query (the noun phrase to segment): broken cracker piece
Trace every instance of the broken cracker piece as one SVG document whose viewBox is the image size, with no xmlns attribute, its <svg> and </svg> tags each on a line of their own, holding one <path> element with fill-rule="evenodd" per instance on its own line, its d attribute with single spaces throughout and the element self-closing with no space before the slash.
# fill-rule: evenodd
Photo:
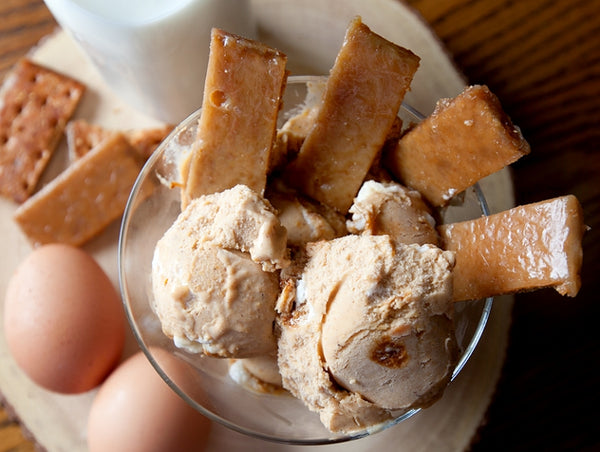
<svg viewBox="0 0 600 452">
<path fill-rule="evenodd" d="M 92 124 L 83 119 L 76 119 L 67 123 L 65 130 L 69 159 L 71 163 L 82 157 L 104 140 L 109 137 L 112 132 L 99 125 Z"/>
<path fill-rule="evenodd" d="M 286 68 L 287 57 L 282 53 L 261 43 L 233 35 L 218 29 L 212 29 L 210 49 L 201 115 L 199 122 L 197 146 L 183 168 L 182 207 L 193 198 L 227 189 L 239 184 L 244 184 L 260 194 L 264 192 L 271 148 L 276 133 L 277 119 L 287 75 Z"/>
<path fill-rule="evenodd" d="M 96 124 L 92 124 L 83 119 L 77 119 L 68 122 L 65 131 L 67 141 L 69 158 L 72 163 L 79 158 L 86 154 L 116 131 L 110 130 Z M 171 124 L 160 127 L 128 130 L 119 132 L 123 133 L 129 142 L 138 153 L 142 159 L 147 160 L 154 151 L 163 140 L 174 128 Z"/>
<path fill-rule="evenodd" d="M 88 153 L 71 165 L 16 210 L 14 218 L 33 246 L 55 242 L 80 246 L 98 234 L 123 213 L 129 194 L 141 168 L 142 161 L 126 139 L 121 133 L 114 133 Z"/>
<path fill-rule="evenodd" d="M 150 128 L 130 130 L 125 132 L 126 137 L 130 143 L 143 160 L 147 160 L 159 145 L 175 127 L 172 125 L 166 125 L 161 127 Z"/>
<path fill-rule="evenodd" d="M 66 124 L 74 112 L 85 90 L 85 85 L 74 79 L 34 63 L 26 59 L 21 59 L 7 76 L 0 90 L 0 194 L 19 203 L 23 202 L 33 193 L 40 178 L 59 142 Z"/>
<path fill-rule="evenodd" d="M 307 195 L 345 214 L 350 206 L 376 156 L 381 149 L 396 117 L 406 92 L 419 65 L 419 58 L 411 52 L 387 40 L 373 32 L 357 18 L 349 26 L 326 85 L 323 103 L 319 111 L 316 123 L 304 141 L 297 158 L 286 168 L 285 175 L 287 182 Z"/>
<path fill-rule="evenodd" d="M 453 99 L 444 99 L 438 102 L 433 113 L 406 133 L 393 148 L 386 150 L 385 163 L 393 174 L 404 184 L 419 191 L 433 206 L 444 206 L 456 195 L 485 177 L 514 162 L 524 155 L 530 152 L 530 147 L 520 132 L 503 110 L 498 99 L 486 86 L 476 85 L 467 88 L 459 95 Z"/>
<path fill-rule="evenodd" d="M 562 295 L 575 296 L 580 288 L 580 271 L 582 263 L 582 237 L 585 230 L 581 206 L 574 196 L 568 195 L 536 203 L 516 207 L 507 211 L 458 223 L 445 224 L 438 227 L 442 242 L 442 248 L 455 252 L 456 260 L 454 271 L 454 297 L 455 301 L 471 300 L 552 286 Z"/>
</svg>

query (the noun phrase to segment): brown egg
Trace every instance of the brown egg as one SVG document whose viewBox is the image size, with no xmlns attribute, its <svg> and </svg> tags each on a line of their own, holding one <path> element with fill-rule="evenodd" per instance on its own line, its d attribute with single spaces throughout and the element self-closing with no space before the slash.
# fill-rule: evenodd
<svg viewBox="0 0 600 452">
<path fill-rule="evenodd" d="M 138 352 L 120 365 L 102 385 L 92 404 L 88 422 L 88 444 L 90 452 L 129 452 L 204 451 L 210 429 L 210 421 L 190 406 L 166 384 L 142 352 Z M 187 364 L 161 349 L 152 349 L 152 354 L 166 372 L 169 377 L 181 384 L 188 376 L 190 368 Z"/>
<path fill-rule="evenodd" d="M 4 310 L 4 331 L 9 348 L 18 365 L 37 384 L 52 391 L 68 394 L 80 393 L 92 389 L 102 382 L 120 360 L 124 344 L 125 332 L 125 319 L 120 298 L 109 278 L 91 256 L 78 248 L 60 244 L 49 244 L 36 249 L 19 265 L 8 284 Z"/>
</svg>

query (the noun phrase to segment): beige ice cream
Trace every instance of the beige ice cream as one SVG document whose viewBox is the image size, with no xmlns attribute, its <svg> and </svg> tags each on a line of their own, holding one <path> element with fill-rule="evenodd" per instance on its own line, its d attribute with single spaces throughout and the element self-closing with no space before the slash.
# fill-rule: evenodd
<svg viewBox="0 0 600 452">
<path fill-rule="evenodd" d="M 277 212 L 278 218 L 287 231 L 287 245 L 293 249 L 294 259 L 291 265 L 282 270 L 281 276 L 285 279 L 291 274 L 296 274 L 302 266 L 302 259 L 297 256 L 303 253 L 303 248 L 307 243 L 320 240 L 327 240 L 347 234 L 344 217 L 334 211 L 300 196 L 276 183 L 267 190 L 266 196 Z M 229 367 L 229 376 L 239 384 L 255 392 L 264 393 L 283 392 L 281 379 L 277 362 L 277 354 L 273 354 L 244 359 L 230 360 Z"/>
<path fill-rule="evenodd" d="M 277 210 L 279 219 L 287 231 L 287 240 L 288 246 L 301 247 L 309 242 L 332 239 L 347 234 L 344 216 L 325 206 L 302 197 L 291 191 L 287 191 L 278 186 L 278 189 L 270 189 L 265 195 Z"/>
<path fill-rule="evenodd" d="M 270 204 L 246 186 L 240 185 L 219 193 L 199 197 L 190 203 L 156 245 L 152 265 L 152 281 L 154 296 L 153 308 L 160 320 L 164 333 L 175 340 L 176 345 L 195 352 L 202 352 L 212 356 L 244 358 L 275 352 L 275 340 L 273 335 L 274 305 L 279 292 L 279 278 L 275 270 L 287 266 L 286 233 Z"/>
<path fill-rule="evenodd" d="M 418 191 L 409 189 L 395 182 L 379 182 L 370 180 L 363 183 L 349 211 L 352 216 L 347 223 L 348 230 L 352 233 L 378 235 L 387 234 L 402 243 L 433 244 L 438 244 L 439 240 L 435 221 L 431 210 L 423 200 Z"/>
<path fill-rule="evenodd" d="M 284 387 L 319 414 L 324 425 L 332 431 L 351 432 L 386 421 L 398 412 L 429 405 L 439 397 L 449 380 L 458 355 L 452 320 L 452 282 L 453 254 L 431 245 L 403 245 L 386 236 L 349 236 L 308 245 L 308 262 L 299 280 L 288 282 L 288 287 L 278 301 L 280 337 L 278 344 L 279 364 Z"/>
<path fill-rule="evenodd" d="M 240 385 L 257 393 L 281 393 L 285 392 L 283 388 L 277 360 L 277 353 L 270 354 L 246 359 L 231 359 L 229 365 L 229 375 L 231 379 Z"/>
</svg>

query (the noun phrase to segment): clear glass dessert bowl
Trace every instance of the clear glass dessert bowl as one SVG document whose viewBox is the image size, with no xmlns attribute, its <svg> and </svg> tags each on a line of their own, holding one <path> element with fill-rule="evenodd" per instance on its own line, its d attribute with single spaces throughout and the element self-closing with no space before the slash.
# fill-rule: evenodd
<svg viewBox="0 0 600 452">
<path fill-rule="evenodd" d="M 123 217 L 120 234 L 118 257 L 120 285 L 125 311 L 132 330 L 141 348 L 162 378 L 183 398 L 196 409 L 211 419 L 241 433 L 265 440 L 291 444 L 317 445 L 341 442 L 363 437 L 401 422 L 418 413 L 419 409 L 395 413 L 394 419 L 382 425 L 349 434 L 332 433 L 323 426 L 317 413 L 310 412 L 301 401 L 284 392 L 257 392 L 237 383 L 230 377 L 228 360 L 191 353 L 174 345 L 173 341 L 162 332 L 160 322 L 151 307 L 152 296 L 151 267 L 155 245 L 180 213 L 180 161 L 190 150 L 195 139 L 200 110 L 183 120 L 161 144 L 144 166 L 133 188 Z M 485 328 L 492 305 L 492 298 L 480 301 L 455 304 L 455 323 L 457 340 L 461 353 L 452 375 L 452 381 L 459 374 L 473 353 Z M 441 212 L 443 222 L 456 222 L 488 214 L 485 197 L 477 185 L 465 191 L 461 202 L 452 204 Z M 321 81 L 319 77 L 289 77 L 284 97 L 284 105 L 280 115 L 280 125 L 304 104 L 309 84 Z M 156 348 L 166 349 L 186 366 L 185 372 L 169 373 L 160 361 L 160 354 L 155 352 Z M 421 115 L 409 106 L 403 105 L 399 114 L 406 125 L 422 120 Z"/>
</svg>

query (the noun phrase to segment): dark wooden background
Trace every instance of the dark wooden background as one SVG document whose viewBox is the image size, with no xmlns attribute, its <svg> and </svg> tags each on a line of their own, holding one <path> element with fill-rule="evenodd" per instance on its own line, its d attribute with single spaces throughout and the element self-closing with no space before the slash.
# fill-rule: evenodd
<svg viewBox="0 0 600 452">
<path fill-rule="evenodd" d="M 570 193 L 575 194 L 582 203 L 587 224 L 592 228 L 584 238 L 583 288 L 577 298 L 561 298 L 552 289 L 517 295 L 507 358 L 496 395 L 472 448 L 476 451 L 600 451 L 599 377 L 596 371 L 600 357 L 600 269 L 599 265 L 600 221 L 600 0 L 409 0 L 409 4 L 417 10 L 436 32 L 470 82 L 486 84 L 498 95 L 507 111 L 531 144 L 532 153 L 513 165 L 517 202 L 522 204 Z M 51 32 L 56 25 L 42 0 L 1 0 L 0 5 L 0 77 L 43 36 Z M 0 451 L 33 451 L 33 445 L 24 438 L 18 425 L 0 410 Z"/>
</svg>

